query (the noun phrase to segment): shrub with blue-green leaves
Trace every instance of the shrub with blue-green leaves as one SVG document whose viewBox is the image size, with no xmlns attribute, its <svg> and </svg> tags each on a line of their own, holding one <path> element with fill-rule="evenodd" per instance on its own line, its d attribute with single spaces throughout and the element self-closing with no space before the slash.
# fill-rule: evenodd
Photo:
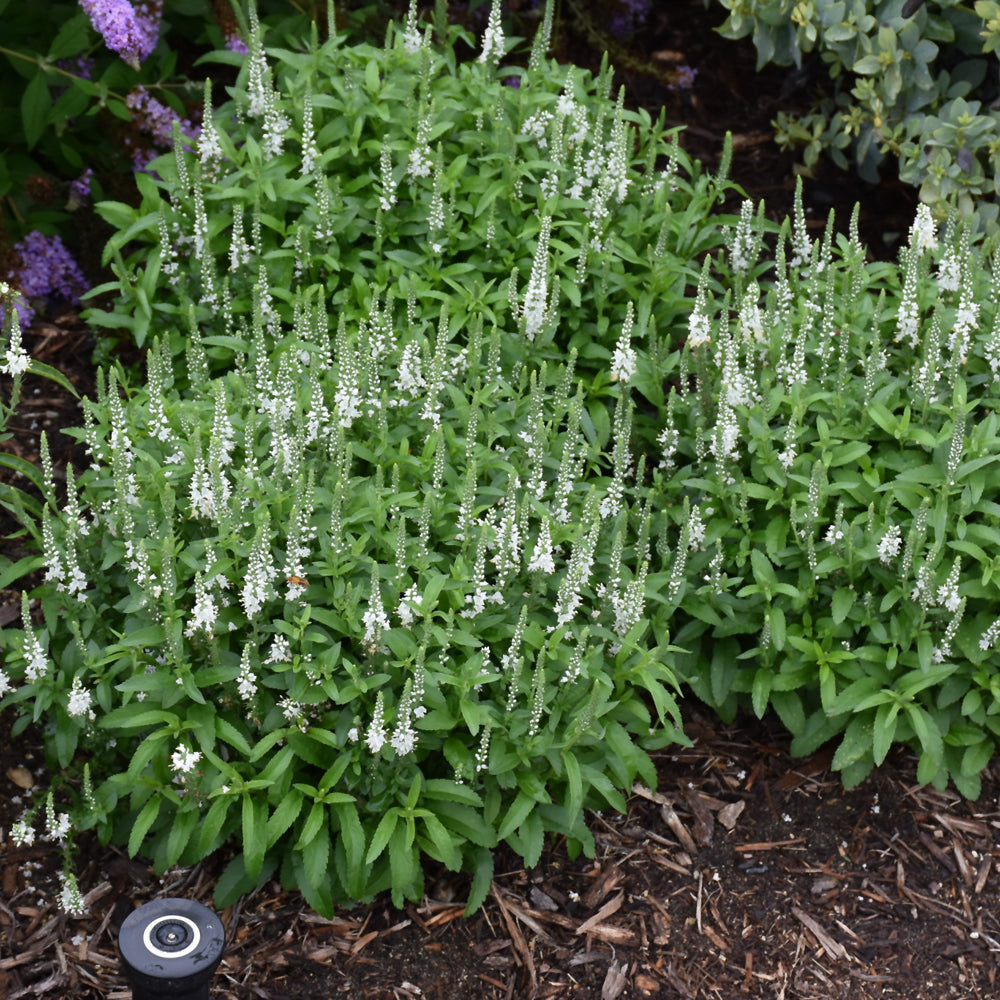
<svg viewBox="0 0 1000 1000">
<path fill-rule="evenodd" d="M 1000 121 L 997 54 L 1000 50 L 1000 4 L 995 0 L 932 0 L 926 3 L 900 0 L 719 0 L 729 13 L 719 32 L 732 39 L 751 36 L 758 53 L 758 64 L 801 65 L 804 55 L 816 52 L 829 69 L 831 92 L 814 111 L 798 118 L 780 112 L 775 123 L 780 144 L 802 149 L 806 166 L 812 166 L 824 151 L 841 167 L 847 167 L 849 152 L 864 179 L 877 182 L 880 165 L 889 154 L 898 161 L 899 177 L 920 189 L 920 197 L 943 220 L 950 206 L 975 219 L 977 226 L 995 228 L 998 218 L 996 157 L 1000 144 Z"/>
<path fill-rule="evenodd" d="M 794 737 L 793 753 L 804 754 L 835 738 L 834 767 L 853 785 L 884 760 L 894 743 L 909 744 L 919 755 L 919 780 L 943 787 L 950 777 L 962 793 L 974 798 L 1000 735 L 1000 591 L 998 475 L 1000 471 L 1000 318 L 996 248 L 976 243 L 955 220 L 939 235 L 927 207 L 922 205 L 899 264 L 867 263 L 856 233 L 811 239 L 798 197 L 795 224 L 784 226 L 773 261 L 760 258 L 760 229 L 747 202 L 725 259 L 706 263 L 682 360 L 682 377 L 668 396 L 653 489 L 674 501 L 654 528 L 666 554 L 659 569 L 652 559 L 647 585 L 663 594 L 679 581 L 678 605 L 669 620 L 678 652 L 670 663 L 685 684 L 728 719 L 740 705 L 775 710 Z M 673 511 L 683 503 L 685 515 L 678 545 Z M 685 571 L 677 571 L 678 553 L 688 553 Z"/>
<path fill-rule="evenodd" d="M 471 906 L 489 891 L 492 849 L 503 839 L 534 865 L 549 831 L 565 836 L 572 852 L 594 850 L 584 808 L 624 808 L 623 789 L 656 779 L 647 751 L 680 739 L 668 637 L 653 637 L 645 610 L 655 496 L 631 431 L 633 418 L 655 419 L 633 386 L 661 391 L 654 368 L 636 369 L 644 343 L 666 354 L 684 332 L 684 287 L 701 273 L 689 256 L 723 241 L 709 208 L 724 184 L 696 174 L 675 142 L 607 97 L 609 70 L 599 78 L 546 60 L 544 27 L 526 67 L 499 68 L 505 47 L 495 10 L 479 60 L 458 66 L 452 43 L 436 49 L 414 15 L 379 48 L 311 37 L 298 49 L 264 50 L 257 24 L 241 81 L 189 151 L 183 138 L 140 179 L 141 207 L 102 206 L 121 231 L 108 250 L 119 276 L 114 307 L 91 318 L 147 347 L 145 381 L 113 367 L 84 411 L 90 468 L 68 475 L 65 500 L 49 485 L 37 533 L 46 573 L 18 633 L 4 632 L 6 703 L 43 726 L 54 786 L 15 831 L 22 842 L 41 820 L 51 837 L 89 829 L 152 857 L 158 869 L 194 862 L 233 840 L 239 851 L 217 885 L 220 904 L 276 873 L 320 911 L 389 888 L 396 903 L 422 894 L 422 856 L 472 872 Z"/>
</svg>

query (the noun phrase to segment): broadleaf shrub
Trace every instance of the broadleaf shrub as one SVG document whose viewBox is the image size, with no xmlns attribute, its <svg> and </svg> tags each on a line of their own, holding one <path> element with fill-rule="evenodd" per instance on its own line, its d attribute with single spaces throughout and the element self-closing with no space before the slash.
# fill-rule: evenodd
<svg viewBox="0 0 1000 1000">
<path fill-rule="evenodd" d="M 775 710 L 794 737 L 793 753 L 807 754 L 832 738 L 840 741 L 833 763 L 848 785 L 863 779 L 896 742 L 909 745 L 920 755 L 919 779 L 942 786 L 951 778 L 965 795 L 978 796 L 980 772 L 997 744 L 997 586 L 993 546 L 1000 537 L 1000 510 L 992 488 L 1000 455 L 997 417 L 1000 346 L 996 247 L 980 243 L 955 218 L 940 236 L 926 206 L 921 207 L 899 265 L 867 262 L 856 232 L 835 238 L 831 222 L 822 241 L 809 237 L 799 188 L 795 223 L 784 227 L 773 263 L 745 252 L 754 214 L 748 202 L 732 235 L 730 253 L 706 276 L 685 353 L 695 392 L 672 391 L 653 490 L 685 508 L 680 548 L 691 548 L 683 576 L 674 565 L 669 584 L 685 588 L 670 622 L 678 652 L 671 664 L 688 687 L 729 719 L 739 706 Z M 668 509 L 658 532 L 668 551 L 673 520 Z M 652 561 L 649 582 L 665 581 Z"/>
<path fill-rule="evenodd" d="M 633 780 L 656 781 L 647 750 L 681 740 L 667 635 L 652 638 L 644 613 L 652 493 L 631 443 L 636 346 L 643 337 L 664 346 L 682 334 L 684 276 L 698 280 L 690 255 L 722 244 L 710 207 L 728 184 L 701 174 L 662 132 L 607 97 L 608 70 L 598 79 L 545 59 L 543 32 L 525 68 L 502 69 L 496 32 L 486 59 L 459 66 L 451 42 L 437 50 L 412 14 L 381 49 L 333 38 L 266 52 L 255 20 L 247 67 L 193 150 L 178 133 L 175 151 L 138 178 L 143 204 L 100 206 L 119 231 L 107 250 L 118 277 L 113 311 L 92 311 L 90 319 L 148 348 L 145 385 L 113 367 L 84 411 L 91 467 L 70 479 L 61 509 L 51 484 L 37 534 L 48 565 L 38 632 L 26 603 L 21 639 L 5 637 L 20 683 L 5 699 L 45 726 L 59 805 L 74 803 L 75 824 L 152 856 L 158 869 L 199 859 L 234 837 L 240 850 L 217 889 L 221 903 L 277 871 L 319 911 L 390 888 L 396 903 L 422 894 L 422 856 L 475 872 L 471 906 L 489 889 L 490 849 L 504 839 L 533 865 L 549 832 L 564 834 L 573 852 L 594 850 L 583 809 L 623 806 Z M 89 777 L 71 776 L 82 751 Z"/>
<path fill-rule="evenodd" d="M 25 596 L 21 630 L 2 632 L 4 704 L 43 724 L 54 778 L 44 821 L 51 837 L 90 827 L 165 866 L 193 861 L 232 841 L 239 850 L 216 887 L 222 903 L 276 873 L 320 911 L 388 889 L 397 904 L 421 894 L 424 857 L 473 873 L 470 908 L 489 892 L 492 849 L 503 839 L 532 866 L 551 832 L 564 836 L 571 852 L 593 850 L 584 810 L 622 807 L 633 780 L 656 781 L 649 752 L 683 739 L 675 695 L 684 688 L 730 719 L 739 708 L 778 712 L 802 754 L 835 740 L 834 767 L 853 785 L 902 743 L 919 753 L 919 779 L 974 795 L 1000 736 L 996 557 L 1000 512 L 990 487 L 1000 454 L 997 247 L 954 216 L 941 231 L 923 205 L 898 264 L 869 262 L 856 234 L 810 236 L 798 191 L 794 217 L 777 228 L 748 200 L 736 216 L 711 214 L 729 184 L 706 175 L 665 134 L 610 100 L 606 80 L 546 60 L 544 25 L 525 68 L 506 67 L 495 16 L 480 60 L 458 64 L 451 37 L 436 49 L 412 12 L 381 49 L 332 38 L 266 49 L 254 24 L 249 63 L 195 150 L 177 144 L 140 182 L 142 205 L 101 207 L 119 231 L 107 249 L 117 274 L 113 307 L 92 318 L 147 349 L 145 381 L 113 367 L 84 411 L 91 464 L 60 498 L 46 475 L 41 519 L 25 516 L 48 566 L 34 610 Z M 34 805 L 14 833 L 27 840 L 41 806 Z"/>
<path fill-rule="evenodd" d="M 752 35 L 759 64 L 800 65 L 808 54 L 817 53 L 829 70 L 833 92 L 814 110 L 799 118 L 780 113 L 776 122 L 778 139 L 783 145 L 802 148 L 806 166 L 812 166 L 824 151 L 841 167 L 847 167 L 849 152 L 863 178 L 874 182 L 887 155 L 898 161 L 899 178 L 919 188 L 921 200 L 931 206 L 940 220 L 954 207 L 981 227 L 995 229 L 998 220 L 996 153 L 1000 143 L 1000 121 L 997 54 L 1000 41 L 1000 5 L 994 0 L 939 0 L 933 3 L 905 3 L 901 0 L 813 0 L 792 4 L 784 0 L 719 0 L 729 14 L 719 32 L 733 39 Z"/>
</svg>

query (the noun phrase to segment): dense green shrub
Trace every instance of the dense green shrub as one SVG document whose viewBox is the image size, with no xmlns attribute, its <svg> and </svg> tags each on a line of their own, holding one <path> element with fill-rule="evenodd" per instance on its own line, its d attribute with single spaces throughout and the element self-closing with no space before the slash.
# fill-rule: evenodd
<svg viewBox="0 0 1000 1000">
<path fill-rule="evenodd" d="M 728 718 L 741 706 L 780 714 L 801 753 L 837 739 L 834 766 L 854 784 L 901 742 L 920 753 L 919 778 L 974 796 L 1000 736 L 996 557 L 1000 512 L 990 487 L 1000 454 L 1000 335 L 996 250 L 953 217 L 942 232 L 922 206 L 899 264 L 868 263 L 856 234 L 811 239 L 800 204 L 778 233 L 748 201 L 737 217 L 709 215 L 725 183 L 705 176 L 646 119 L 610 102 L 606 81 L 544 59 L 544 26 L 526 68 L 497 68 L 504 49 L 494 14 L 480 60 L 459 66 L 451 39 L 438 50 L 412 16 L 378 49 L 332 39 L 263 50 L 258 28 L 242 78 L 192 151 L 182 141 L 141 180 L 142 206 L 103 205 L 114 225 L 115 307 L 92 317 L 147 348 L 147 381 L 136 386 L 117 368 L 104 377 L 81 432 L 94 460 L 59 502 L 49 479 L 41 522 L 27 517 L 47 564 L 37 624 L 26 596 L 21 630 L 1 632 L 3 703 L 44 724 L 53 780 L 44 823 L 51 837 L 90 827 L 152 855 L 158 867 L 196 860 L 232 839 L 241 850 L 218 885 L 221 903 L 277 871 L 319 910 L 388 888 L 397 902 L 420 893 L 422 855 L 474 871 L 470 906 L 482 901 L 492 872 L 491 848 L 504 839 L 532 865 L 548 831 L 565 835 L 571 851 L 592 850 L 584 808 L 623 805 L 632 780 L 656 780 L 647 751 L 678 739 L 677 680 Z M 27 840 L 42 804 L 36 802 L 15 833 Z"/>
<path fill-rule="evenodd" d="M 643 609 L 653 497 L 630 443 L 637 346 L 682 336 L 685 276 L 698 280 L 690 255 L 723 239 L 708 210 L 725 183 L 697 175 L 675 143 L 607 97 L 608 81 L 546 60 L 542 33 L 526 68 L 496 69 L 504 46 L 493 18 L 483 60 L 457 65 L 452 41 L 439 51 L 412 17 L 379 48 L 332 39 L 264 52 L 258 27 L 239 83 L 197 144 L 151 164 L 161 180 L 140 174 L 141 207 L 100 206 L 121 231 L 109 249 L 119 277 L 114 310 L 90 317 L 148 347 L 145 387 L 113 369 L 86 410 L 92 466 L 71 482 L 61 510 L 51 487 L 38 531 L 48 567 L 37 632 L 25 607 L 23 639 L 5 637 L 16 687 L 5 698 L 45 725 L 55 788 L 49 828 L 73 801 L 76 829 L 93 828 L 152 855 L 158 868 L 196 860 L 234 836 L 242 850 L 218 886 L 222 901 L 281 867 L 318 910 L 390 887 L 397 902 L 421 894 L 421 854 L 474 870 L 473 904 L 488 891 L 492 848 L 503 838 L 534 864 L 548 830 L 566 835 L 573 851 L 594 849 L 582 817 L 585 806 L 622 807 L 632 780 L 656 781 L 646 752 L 680 736 L 666 639 L 651 641 Z M 92 779 L 73 774 L 83 751 Z"/>
<path fill-rule="evenodd" d="M 812 165 L 825 150 L 839 166 L 846 167 L 848 147 L 864 179 L 877 181 L 878 168 L 888 153 L 898 161 L 900 178 L 920 188 L 920 197 L 943 219 L 950 205 L 975 218 L 977 225 L 995 227 L 998 215 L 996 158 L 1000 143 L 996 54 L 1000 51 L 1000 3 L 995 0 L 939 0 L 922 4 L 893 0 L 719 0 L 730 13 L 719 31 L 729 38 L 753 37 L 759 64 L 801 65 L 804 54 L 817 52 L 829 69 L 833 92 L 813 111 L 798 119 L 780 113 L 776 125 L 780 143 L 803 148 L 806 166 Z"/>
<path fill-rule="evenodd" d="M 707 273 L 691 323 L 688 367 L 698 386 L 691 396 L 671 392 L 654 490 L 689 508 L 679 548 L 691 550 L 671 622 L 673 642 L 683 649 L 671 662 L 679 677 L 727 718 L 747 702 L 759 715 L 772 706 L 794 736 L 793 753 L 808 753 L 831 738 L 842 737 L 833 763 L 850 785 L 864 778 L 897 741 L 920 753 L 919 778 L 943 786 L 950 776 L 965 795 L 978 795 L 979 776 L 1000 738 L 996 557 L 1000 520 L 995 490 L 999 451 L 1000 310 L 997 306 L 997 257 L 953 220 L 940 242 L 928 209 L 922 205 L 900 264 L 867 263 L 856 235 L 810 240 L 799 200 L 796 224 L 785 229 L 773 265 L 745 251 L 752 215 L 748 204 L 714 288 Z M 648 585 L 661 593 L 681 577 L 674 565 L 651 563 Z M 661 516 L 660 536 L 671 541 L 671 511 Z"/>
</svg>

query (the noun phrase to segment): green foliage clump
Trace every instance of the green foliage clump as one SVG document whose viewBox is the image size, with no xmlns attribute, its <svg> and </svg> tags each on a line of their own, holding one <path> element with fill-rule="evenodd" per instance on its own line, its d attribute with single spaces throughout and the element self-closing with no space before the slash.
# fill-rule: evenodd
<svg viewBox="0 0 1000 1000">
<path fill-rule="evenodd" d="M 685 353 L 695 392 L 671 391 L 653 490 L 686 507 L 679 550 L 689 550 L 684 576 L 677 572 L 677 554 L 650 568 L 649 585 L 663 589 L 667 578 L 684 580 L 672 623 L 673 642 L 682 649 L 671 665 L 693 691 L 729 719 L 740 705 L 777 712 L 794 737 L 793 753 L 804 754 L 833 739 L 840 740 L 832 765 L 853 785 L 883 761 L 895 741 L 919 752 L 919 778 L 943 787 L 950 777 L 965 795 L 978 796 L 980 772 L 995 751 L 1000 731 L 997 546 L 1000 541 L 1000 509 L 993 489 L 1000 460 L 1000 310 L 997 306 L 997 256 L 954 221 L 940 237 L 926 207 L 922 205 L 900 264 L 868 263 L 856 235 L 833 237 L 832 222 L 821 242 L 810 239 L 799 199 L 795 224 L 782 227 L 775 261 L 758 261 L 751 206 L 747 204 L 714 279 L 707 268 Z M 674 520 L 667 511 L 657 532 L 668 546 Z"/>
<path fill-rule="evenodd" d="M 50 485 L 37 534 L 47 565 L 38 631 L 26 604 L 21 638 L 6 636 L 12 703 L 45 725 L 56 799 L 74 808 L 74 830 L 93 828 L 166 866 L 197 860 L 234 838 L 240 851 L 217 887 L 220 904 L 277 871 L 319 911 L 390 888 L 396 903 L 422 894 L 421 856 L 474 872 L 470 906 L 485 898 L 492 871 L 491 849 L 504 839 L 533 865 L 549 831 L 565 836 L 572 852 L 594 850 L 583 809 L 624 806 L 623 789 L 656 779 L 647 751 L 681 739 L 667 636 L 650 634 L 645 598 L 654 494 L 632 445 L 633 381 L 660 392 L 653 369 L 636 373 L 640 343 L 667 354 L 684 312 L 684 276 L 698 277 L 689 257 L 722 241 L 709 209 L 726 182 L 701 176 L 659 129 L 608 99 L 609 69 L 597 79 L 545 59 L 543 30 L 526 68 L 496 69 L 504 47 L 495 31 L 484 60 L 458 65 L 452 40 L 438 50 L 412 16 L 379 48 L 331 38 L 266 50 L 254 20 L 250 55 L 227 104 L 207 117 L 195 150 L 178 134 L 174 153 L 151 164 L 160 179 L 140 175 L 141 207 L 106 202 L 100 210 L 120 228 L 109 249 L 118 277 L 114 309 L 91 317 L 148 349 L 145 385 L 112 368 L 84 413 L 92 466 L 70 481 L 62 507 Z"/>
<path fill-rule="evenodd" d="M 998 219 L 996 158 L 1000 143 L 996 54 L 1000 51 L 1000 5 L 994 0 L 938 0 L 926 3 L 882 0 L 720 0 L 729 13 L 719 32 L 732 39 L 753 35 L 759 64 L 801 65 L 803 55 L 816 52 L 828 66 L 834 92 L 817 109 L 799 118 L 780 113 L 776 122 L 779 143 L 803 148 L 806 166 L 811 166 L 825 150 L 840 167 L 847 167 L 849 148 L 864 179 L 877 182 L 879 166 L 887 154 L 898 160 L 900 178 L 920 188 L 920 197 L 942 219 L 952 207 L 977 220 L 977 225 L 994 228 Z"/>
</svg>

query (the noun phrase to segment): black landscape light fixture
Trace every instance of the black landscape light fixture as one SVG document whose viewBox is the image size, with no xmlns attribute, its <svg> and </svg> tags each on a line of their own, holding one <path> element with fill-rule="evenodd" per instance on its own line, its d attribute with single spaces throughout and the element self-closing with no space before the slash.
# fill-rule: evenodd
<svg viewBox="0 0 1000 1000">
<path fill-rule="evenodd" d="M 209 1000 L 211 978 L 222 957 L 225 943 L 225 933 L 220 918 L 207 907 L 197 902 L 179 898 L 166 898 L 152 901 L 131 912 L 123 922 L 119 934 L 119 949 L 125 973 L 133 987 L 133 1000 Z"/>
</svg>

